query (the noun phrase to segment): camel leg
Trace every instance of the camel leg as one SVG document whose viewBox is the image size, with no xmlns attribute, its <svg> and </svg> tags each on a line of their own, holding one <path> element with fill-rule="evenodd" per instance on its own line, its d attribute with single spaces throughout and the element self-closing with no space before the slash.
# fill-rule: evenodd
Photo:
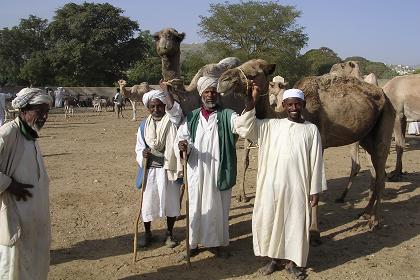
<svg viewBox="0 0 420 280">
<path fill-rule="evenodd" d="M 245 181 L 246 171 L 249 165 L 249 154 L 250 150 L 249 147 L 251 144 L 251 142 L 249 140 L 245 139 L 244 142 L 244 148 L 243 165 L 243 169 L 241 187 L 241 192 L 237 197 L 237 201 L 240 202 L 244 201 L 245 202 L 249 202 L 250 198 L 247 197 L 245 191 Z"/>
<path fill-rule="evenodd" d="M 349 176 L 348 183 L 346 187 L 340 197 L 335 200 L 338 203 L 344 203 L 345 198 L 353 183 L 355 177 L 359 172 L 361 168 L 359 158 L 359 142 L 357 142 L 350 145 L 351 166 L 351 171 Z"/>
<path fill-rule="evenodd" d="M 397 157 L 396 160 L 396 165 L 395 170 L 390 173 L 389 177 L 390 181 L 398 181 L 401 179 L 402 173 L 402 160 L 403 152 L 405 145 L 405 134 L 407 122 L 406 117 L 403 115 L 399 116 L 397 116 L 394 126 L 394 131 L 396 150 Z"/>
<path fill-rule="evenodd" d="M 361 141 L 361 145 L 371 154 L 371 158 L 374 171 L 372 177 L 375 181 L 372 193 L 368 203 L 362 214 L 363 217 L 368 219 L 368 224 L 371 230 L 379 226 L 380 205 L 383 192 L 385 185 L 386 174 L 385 167 L 390 148 L 393 128 L 389 125 L 393 120 L 395 116 L 395 112 L 391 104 L 388 101 L 385 105 L 381 118 L 378 122 L 377 126 L 369 136 Z"/>
</svg>

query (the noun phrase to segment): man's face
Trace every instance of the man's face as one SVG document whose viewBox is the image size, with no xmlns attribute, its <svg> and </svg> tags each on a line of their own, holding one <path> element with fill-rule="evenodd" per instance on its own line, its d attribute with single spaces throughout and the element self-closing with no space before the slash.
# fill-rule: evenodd
<svg viewBox="0 0 420 280">
<path fill-rule="evenodd" d="M 153 99 L 148 102 L 148 108 L 149 112 L 154 120 L 160 120 L 165 114 L 165 105 L 161 100 L 157 99 Z"/>
<path fill-rule="evenodd" d="M 38 105 L 29 105 L 21 112 L 21 116 L 22 120 L 26 122 L 29 126 L 37 132 L 39 132 L 44 125 L 47 120 L 48 116 L 49 110 L 50 109 L 48 104 L 40 104 Z"/>
<path fill-rule="evenodd" d="M 203 106 L 207 109 L 214 109 L 218 103 L 219 99 L 219 94 L 216 89 L 216 87 L 209 87 L 203 92 L 201 98 L 202 98 Z"/>
<path fill-rule="evenodd" d="M 284 100 L 282 104 L 284 109 L 286 109 L 288 114 L 288 119 L 295 122 L 300 122 L 301 120 L 301 115 L 302 111 L 305 107 L 305 101 L 301 100 L 300 98 L 292 97 Z"/>
</svg>

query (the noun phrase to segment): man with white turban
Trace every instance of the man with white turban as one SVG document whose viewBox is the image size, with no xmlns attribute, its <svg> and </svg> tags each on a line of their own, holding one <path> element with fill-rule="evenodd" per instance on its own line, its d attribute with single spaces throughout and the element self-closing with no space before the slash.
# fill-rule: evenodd
<svg viewBox="0 0 420 280">
<path fill-rule="evenodd" d="M 216 248 L 216 255 L 223 257 L 228 257 L 229 253 L 227 249 L 229 242 L 229 213 L 231 198 L 231 188 L 236 184 L 236 151 L 235 146 L 237 138 L 234 134 L 233 120 L 239 116 L 233 110 L 222 108 L 219 104 L 219 94 L 216 90 L 217 86 L 217 78 L 204 76 L 199 78 L 197 88 L 202 100 L 202 107 L 190 112 L 179 129 L 177 138 L 179 151 L 189 153 L 188 159 L 187 172 L 189 187 L 189 207 L 190 221 L 189 228 L 190 232 L 189 241 L 192 256 L 198 254 L 198 245 L 210 248 Z M 179 158 L 183 155 L 176 153 Z"/>
<path fill-rule="evenodd" d="M 0 218 L 0 279 L 47 279 L 50 259 L 50 220 L 48 186 L 49 180 L 37 139 L 39 132 L 46 122 L 52 101 L 50 96 L 45 91 L 35 88 L 23 88 L 12 102 L 12 107 L 19 110 L 19 116 L 14 120 L 3 125 L 0 129 L 0 201 L 1 205 Z"/>
<path fill-rule="evenodd" d="M 176 135 L 177 128 L 181 121 L 182 116 L 182 112 L 179 104 L 174 101 L 171 94 L 167 92 L 166 86 L 161 82 L 161 87 L 165 90 L 152 90 L 144 94 L 142 101 L 148 110 L 150 114 L 146 119 L 141 121 L 137 134 L 136 150 L 136 159 L 139 165 L 139 170 L 137 178 L 137 187 L 141 189 L 141 184 L 144 165 L 143 159 L 147 159 L 147 181 L 143 196 L 142 213 L 142 219 L 145 229 L 145 235 L 140 239 L 139 246 L 144 247 L 148 246 L 153 240 L 151 229 L 151 222 L 158 218 L 166 217 L 167 221 L 167 228 L 165 244 L 168 248 L 173 248 L 178 244 L 173 235 L 173 229 L 176 219 L 180 214 L 180 184 L 177 180 L 182 170 L 182 166 L 178 165 L 174 152 L 173 146 Z"/>
<path fill-rule="evenodd" d="M 318 205 L 318 193 L 326 189 L 326 184 L 322 153 L 322 144 L 320 135 L 316 126 L 302 118 L 302 113 L 305 107 L 304 93 L 298 89 L 290 89 L 285 91 L 283 95 L 283 106 L 289 117 L 282 119 L 255 119 L 255 104 L 260 95 L 260 88 L 254 83 L 251 97 L 247 101 L 245 111 L 234 123 L 239 136 L 258 142 L 259 146 L 257 184 L 252 221 L 253 245 L 255 255 L 270 257 L 271 261 L 260 270 L 265 276 L 282 268 L 282 259 L 287 262 L 286 269 L 298 279 L 303 279 L 305 275 L 303 270 L 297 267 L 305 267 L 309 250 L 309 231 L 311 206 Z"/>
</svg>

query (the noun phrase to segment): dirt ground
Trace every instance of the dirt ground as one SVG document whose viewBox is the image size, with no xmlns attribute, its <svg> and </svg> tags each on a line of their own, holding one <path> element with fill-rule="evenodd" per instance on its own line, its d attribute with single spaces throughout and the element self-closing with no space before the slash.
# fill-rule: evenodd
<svg viewBox="0 0 420 280">
<path fill-rule="evenodd" d="M 98 113 L 78 108 L 74 117 L 66 121 L 58 109 L 53 110 L 39 140 L 50 177 L 50 189 L 52 236 L 50 279 L 258 279 L 292 279 L 285 270 L 264 277 L 257 272 L 268 260 L 255 257 L 252 250 L 251 219 L 253 200 L 248 203 L 239 203 L 233 197 L 230 215 L 231 250 L 233 256 L 226 260 L 217 258 L 210 251 L 204 251 L 192 259 L 192 268 L 187 270 L 185 263 L 178 263 L 177 258 L 184 250 L 185 219 L 176 223 L 175 236 L 184 242 L 173 250 L 163 246 L 165 221 L 157 221 L 152 224 L 154 234 L 162 239 L 147 250 L 139 250 L 137 263 L 132 262 L 132 247 L 135 218 L 137 214 L 140 192 L 135 189 L 134 185 L 137 168 L 134 149 L 138 121 L 132 123 L 130 111 L 124 111 L 125 119 L 119 119 L 111 112 Z M 346 184 L 350 163 L 348 147 L 333 148 L 326 151 L 325 158 L 329 191 L 322 195 L 320 206 L 321 233 L 323 244 L 318 247 L 311 247 L 307 272 L 310 279 L 420 279 L 420 137 L 409 137 L 403 163 L 406 174 L 401 182 L 395 183 L 387 182 L 383 203 L 382 227 L 374 232 L 367 230 L 366 222 L 355 220 L 367 202 L 369 175 L 366 156 L 362 154 L 362 171 L 356 180 L 345 204 L 337 204 L 333 202 Z M 255 196 L 256 150 L 251 150 L 251 166 L 246 179 L 246 191 L 251 196 Z M 391 171 L 395 162 L 395 150 L 393 149 L 388 160 L 387 171 Z M 140 115 L 144 117 L 145 113 L 140 107 Z M 238 193 L 238 187 L 234 187 L 234 194 Z M 237 157 L 242 158 L 242 150 Z"/>
</svg>

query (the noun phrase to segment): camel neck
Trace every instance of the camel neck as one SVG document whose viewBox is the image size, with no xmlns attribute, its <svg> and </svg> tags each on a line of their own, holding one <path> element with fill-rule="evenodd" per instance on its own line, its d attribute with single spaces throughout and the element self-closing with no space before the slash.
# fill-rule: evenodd
<svg viewBox="0 0 420 280">
<path fill-rule="evenodd" d="M 162 56 L 161 58 L 162 64 L 162 71 L 164 78 L 164 80 L 171 80 L 176 78 L 180 78 L 180 71 L 179 58 L 179 54 L 177 58 L 177 56 L 170 57 L 166 56 Z"/>
</svg>

